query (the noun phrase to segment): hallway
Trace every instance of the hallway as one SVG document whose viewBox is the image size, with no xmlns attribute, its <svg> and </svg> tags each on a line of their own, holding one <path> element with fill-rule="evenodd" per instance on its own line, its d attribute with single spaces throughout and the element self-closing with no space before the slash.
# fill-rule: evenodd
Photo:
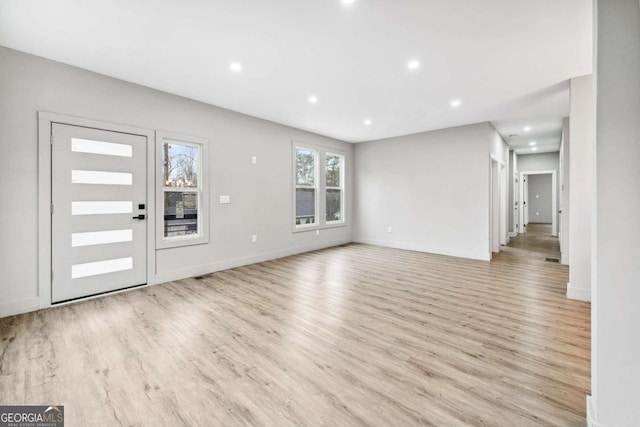
<svg viewBox="0 0 640 427">
<path fill-rule="evenodd" d="M 530 252 L 534 252 L 536 257 L 540 256 L 544 259 L 546 257 L 551 257 L 560 258 L 560 246 L 558 238 L 551 235 L 552 224 L 542 224 L 528 223 L 526 233 L 518 234 L 515 238 L 511 239 L 507 246 L 513 248 L 522 249 Z M 529 255 L 534 256 L 534 254 Z"/>
</svg>

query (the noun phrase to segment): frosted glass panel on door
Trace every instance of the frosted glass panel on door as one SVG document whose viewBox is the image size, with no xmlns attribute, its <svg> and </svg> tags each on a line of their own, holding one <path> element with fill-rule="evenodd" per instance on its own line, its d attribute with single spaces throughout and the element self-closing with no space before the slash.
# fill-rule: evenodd
<svg viewBox="0 0 640 427">
<path fill-rule="evenodd" d="M 110 185 L 132 185 L 133 181 L 133 174 L 131 173 L 112 172 L 81 170 L 71 170 L 72 179 L 72 183 L 77 184 L 87 184 Z"/>
<path fill-rule="evenodd" d="M 111 230 L 91 232 L 72 233 L 72 247 L 78 247 L 125 242 L 131 242 L 133 239 L 133 229 L 123 229 L 121 230 Z"/>
<path fill-rule="evenodd" d="M 99 141 L 76 138 L 72 138 L 72 151 L 77 152 L 126 157 L 132 157 L 132 146 L 127 144 L 123 144 Z"/>
<path fill-rule="evenodd" d="M 133 257 L 127 257 L 125 258 L 121 258 L 101 261 L 81 264 L 72 265 L 72 279 L 80 278 L 128 270 L 133 268 Z"/>
<path fill-rule="evenodd" d="M 80 201 L 78 202 L 72 202 L 72 215 L 89 215 L 112 214 L 117 214 L 132 213 L 133 209 L 133 201 Z"/>
</svg>

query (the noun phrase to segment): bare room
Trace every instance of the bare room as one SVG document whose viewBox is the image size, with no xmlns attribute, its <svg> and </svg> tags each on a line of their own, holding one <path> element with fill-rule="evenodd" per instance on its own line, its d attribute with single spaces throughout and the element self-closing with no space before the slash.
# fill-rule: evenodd
<svg viewBox="0 0 640 427">
<path fill-rule="evenodd" d="M 640 5 L 637 0 L 493 1 L 443 0 L 276 0 L 248 1 L 0 0 L 0 185 L 3 202 L 0 277 L 0 426 L 481 426 L 633 427 L 640 423 L 640 227 L 640 78 Z"/>
</svg>

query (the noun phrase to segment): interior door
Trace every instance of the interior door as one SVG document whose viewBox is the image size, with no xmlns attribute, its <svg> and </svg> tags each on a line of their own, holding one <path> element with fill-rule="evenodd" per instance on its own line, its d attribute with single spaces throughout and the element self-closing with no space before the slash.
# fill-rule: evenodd
<svg viewBox="0 0 640 427">
<path fill-rule="evenodd" d="M 52 127 L 52 252 L 52 303 L 60 302 L 126 288 L 146 283 L 147 262 L 146 257 L 146 215 L 147 138 L 143 136 L 90 128 L 54 123 Z"/>
</svg>

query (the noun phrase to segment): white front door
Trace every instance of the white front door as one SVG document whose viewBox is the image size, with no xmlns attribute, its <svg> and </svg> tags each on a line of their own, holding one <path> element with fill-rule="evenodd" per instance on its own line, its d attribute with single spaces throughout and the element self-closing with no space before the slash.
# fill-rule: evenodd
<svg viewBox="0 0 640 427">
<path fill-rule="evenodd" d="M 61 302 L 143 284 L 147 281 L 146 238 L 146 192 L 147 138 L 143 136 L 63 124 L 52 123 L 52 303 Z"/>
</svg>

